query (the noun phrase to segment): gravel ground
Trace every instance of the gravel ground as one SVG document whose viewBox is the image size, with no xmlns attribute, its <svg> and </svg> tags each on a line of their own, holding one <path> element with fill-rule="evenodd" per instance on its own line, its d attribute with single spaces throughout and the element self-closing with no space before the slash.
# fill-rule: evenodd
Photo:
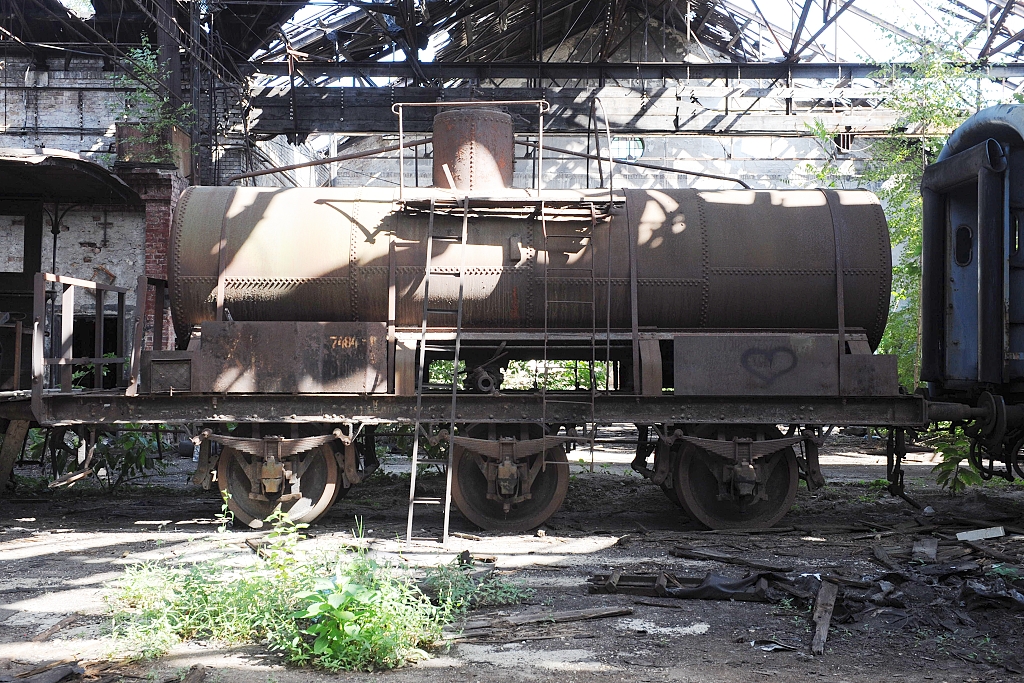
<svg viewBox="0 0 1024 683">
<path fill-rule="evenodd" d="M 554 680 L 561 681 L 1024 681 L 1024 611 L 979 598 L 970 587 L 993 590 L 1014 587 L 998 574 L 1012 573 L 1024 551 L 1024 486 L 992 483 L 953 498 L 933 485 L 931 452 L 911 454 L 907 476 L 910 493 L 936 513 L 928 517 L 871 483 L 885 476 L 877 441 L 836 435 L 822 453 L 823 469 L 830 485 L 812 493 L 801 487 L 794 509 L 773 529 L 760 533 L 702 531 L 655 487 L 628 471 L 630 446 L 604 443 L 593 463 L 575 464 L 566 504 L 539 533 L 501 536 L 480 531 L 455 512 L 452 527 L 457 534 L 446 549 L 430 542 L 404 546 L 406 486 L 398 459 L 337 503 L 306 543 L 322 547 L 351 544 L 356 517 L 362 519 L 370 552 L 422 566 L 447 561 L 463 551 L 535 589 L 529 604 L 470 613 L 473 622 L 517 614 L 610 607 L 630 608 L 632 614 L 595 620 L 497 629 L 436 652 L 431 660 L 392 673 L 330 675 L 331 680 L 456 681 Z M 216 534 L 220 497 L 185 483 L 193 463 L 174 457 L 166 474 L 113 496 L 83 485 L 55 493 L 20 489 L 0 503 L 0 675 L 54 659 L 104 660 L 112 645 L 104 632 L 104 588 L 130 563 L 167 558 L 184 559 L 222 551 L 225 543 L 242 553 L 250 531 Z M 823 656 L 809 655 L 812 602 L 772 585 L 769 602 L 686 600 L 588 592 L 588 577 L 615 572 L 701 578 L 709 572 L 739 578 L 754 570 L 734 564 L 676 557 L 668 551 L 680 545 L 788 566 L 797 591 L 816 591 L 823 573 L 843 582 Z M 167 682 L 195 664 L 206 665 L 211 683 L 311 681 L 329 676 L 287 667 L 260 648 L 189 642 L 156 662 L 117 666 L 84 678 L 105 683 L 132 675 Z M 955 533 L 984 524 L 1007 526 L 1008 535 L 986 542 L 985 549 L 1018 559 L 1012 565 L 956 541 Z M 939 541 L 936 561 L 913 560 L 912 546 L 923 538 Z M 440 515 L 422 514 L 416 520 L 426 534 L 440 527 Z M 750 642 L 771 639 L 796 649 L 766 652 Z M 876 547 L 890 559 L 888 568 L 878 563 Z M 610 439 L 630 436 L 626 427 L 608 434 Z M 38 469 L 22 468 L 17 474 L 37 477 Z"/>
</svg>

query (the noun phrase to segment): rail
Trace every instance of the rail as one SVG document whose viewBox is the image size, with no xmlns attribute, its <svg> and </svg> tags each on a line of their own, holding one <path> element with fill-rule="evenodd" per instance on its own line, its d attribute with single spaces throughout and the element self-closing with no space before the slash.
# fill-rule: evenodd
<svg viewBox="0 0 1024 683">
<path fill-rule="evenodd" d="M 124 373 L 125 359 L 125 300 L 128 289 L 86 280 L 49 273 L 36 273 L 34 281 L 34 301 L 32 327 L 32 350 L 31 385 L 33 408 L 41 404 L 42 395 L 45 390 L 57 388 L 61 393 L 71 393 L 73 389 L 86 390 L 86 387 L 73 387 L 73 366 L 93 366 L 93 390 L 103 390 L 105 365 L 121 366 L 116 381 L 118 387 L 128 386 Z M 74 357 L 73 349 L 75 317 L 74 313 L 76 294 L 79 289 L 89 291 L 95 302 L 95 328 L 93 336 L 93 352 L 91 357 Z M 116 351 L 113 357 L 104 357 L 105 336 L 104 323 L 105 298 L 110 292 L 117 295 L 117 328 Z M 57 328 L 56 311 L 58 297 L 60 301 L 59 334 Z M 49 350 L 46 344 L 46 338 L 50 339 Z M 47 284 L 57 285 L 52 290 Z"/>
<path fill-rule="evenodd" d="M 398 148 L 399 154 L 399 201 L 404 201 L 404 147 L 404 107 L 480 107 L 536 105 L 538 109 L 538 135 L 537 190 L 539 195 L 543 187 L 543 146 L 544 114 L 550 110 L 550 104 L 545 100 L 506 100 L 484 101 L 456 101 L 396 103 L 392 105 L 392 112 L 398 116 L 399 142 Z M 457 190 L 453 185 L 452 190 Z"/>
</svg>

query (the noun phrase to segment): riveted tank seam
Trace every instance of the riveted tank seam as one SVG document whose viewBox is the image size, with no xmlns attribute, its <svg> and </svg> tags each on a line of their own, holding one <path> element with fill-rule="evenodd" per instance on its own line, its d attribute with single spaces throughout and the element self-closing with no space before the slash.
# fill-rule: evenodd
<svg viewBox="0 0 1024 683">
<path fill-rule="evenodd" d="M 349 257 L 349 294 L 350 316 L 353 321 L 359 321 L 359 296 L 356 270 L 358 266 L 357 255 L 357 239 L 356 235 L 362 196 L 362 190 L 357 190 L 349 228 L 350 253 Z"/>
<path fill-rule="evenodd" d="M 879 236 L 879 261 L 881 273 L 889 275 L 879 283 L 879 301 L 877 306 L 876 321 L 871 337 L 873 349 L 880 343 L 887 322 L 891 293 L 891 281 L 892 275 L 891 264 L 886 268 L 887 261 L 891 261 L 891 255 L 885 246 L 890 243 L 888 229 L 880 207 L 875 213 L 875 220 Z M 888 281 L 888 287 L 883 285 Z"/>
<path fill-rule="evenodd" d="M 171 291 L 171 308 L 172 320 L 174 324 L 176 336 L 184 338 L 188 337 L 188 330 L 183 328 L 177 321 L 182 320 L 184 316 L 179 304 L 182 298 L 180 270 L 182 241 L 176 238 L 177 231 L 181 229 L 181 225 L 190 199 L 195 188 L 191 186 L 186 188 L 176 204 L 174 218 L 172 225 L 171 238 L 173 242 L 172 256 L 174 260 L 173 268 L 169 269 L 169 275 L 172 280 L 169 290 Z M 140 302 L 136 301 L 136 310 L 144 310 L 145 302 L 141 303 L 142 309 L 140 309 Z"/>
<path fill-rule="evenodd" d="M 703 282 L 701 297 L 701 305 L 699 317 L 699 327 L 706 327 L 708 323 L 708 312 L 710 296 L 710 259 L 704 199 L 703 193 L 696 193 L 698 209 L 701 245 L 701 275 Z"/>
</svg>

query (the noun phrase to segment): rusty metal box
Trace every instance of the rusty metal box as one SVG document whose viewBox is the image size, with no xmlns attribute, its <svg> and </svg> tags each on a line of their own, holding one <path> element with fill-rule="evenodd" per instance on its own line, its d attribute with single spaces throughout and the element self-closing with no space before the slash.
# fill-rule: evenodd
<svg viewBox="0 0 1024 683">
<path fill-rule="evenodd" d="M 140 393 L 163 393 L 188 392 L 192 390 L 192 379 L 191 354 L 186 351 L 143 351 L 141 357 L 140 380 Z"/>
<path fill-rule="evenodd" d="M 201 327 L 201 343 L 194 354 L 193 385 L 196 391 L 223 393 L 382 393 L 386 391 L 387 352 L 386 323 L 327 322 L 235 321 L 231 322 L 204 322 Z"/>
<path fill-rule="evenodd" d="M 704 333 L 674 335 L 674 391 L 676 395 L 707 396 L 840 396 L 838 334 L 816 333 Z M 890 396 L 898 393 L 894 356 L 848 355 L 842 357 L 842 396 Z"/>
</svg>

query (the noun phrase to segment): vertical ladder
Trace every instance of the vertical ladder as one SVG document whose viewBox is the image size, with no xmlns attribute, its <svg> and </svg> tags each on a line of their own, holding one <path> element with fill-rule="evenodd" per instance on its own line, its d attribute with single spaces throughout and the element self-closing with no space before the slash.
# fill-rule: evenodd
<svg viewBox="0 0 1024 683">
<path fill-rule="evenodd" d="M 462 201 L 463 217 L 460 239 L 445 235 L 435 235 L 434 226 L 436 211 L 435 199 L 431 197 L 427 234 L 424 276 L 424 287 L 418 369 L 416 385 L 416 406 L 407 521 L 406 542 L 412 542 L 415 509 L 417 505 L 443 505 L 444 516 L 441 543 L 446 544 L 448 540 L 452 491 L 453 440 L 455 429 L 464 293 L 464 278 L 468 232 L 469 196 Z M 422 403 L 423 393 L 428 380 L 425 361 L 428 326 L 428 319 L 431 315 L 442 316 L 453 316 L 455 320 L 455 338 L 451 385 L 451 408 L 445 458 L 419 458 L 421 436 L 429 436 L 424 432 L 422 418 Z M 444 498 L 418 496 L 416 487 L 418 464 L 444 465 L 446 476 L 445 493 Z M 458 292 L 455 308 L 438 308 L 430 306 L 430 283 L 434 277 L 458 277 Z M 436 270 L 432 266 L 434 241 L 460 243 L 460 265 L 456 272 Z"/>
<path fill-rule="evenodd" d="M 541 389 L 542 403 L 542 427 L 548 424 L 548 406 L 553 403 L 587 407 L 587 421 L 582 428 L 588 444 L 593 472 L 594 444 L 596 436 L 595 411 L 597 384 L 595 375 L 596 361 L 596 253 L 595 240 L 597 219 L 594 205 L 589 203 L 590 223 L 586 229 L 567 232 L 555 232 L 548 224 L 544 203 L 540 202 L 541 223 L 546 259 L 544 273 L 544 328 L 543 345 L 544 385 Z M 589 363 L 589 401 L 548 398 L 549 368 L 550 318 L 552 305 L 583 309 L 589 317 L 590 358 Z M 562 272 L 590 278 L 590 299 L 551 299 L 549 289 L 549 276 Z M 586 243 L 579 253 L 583 262 L 589 262 L 589 268 L 551 266 L 551 251 L 549 242 L 551 238 L 585 239 Z"/>
</svg>

